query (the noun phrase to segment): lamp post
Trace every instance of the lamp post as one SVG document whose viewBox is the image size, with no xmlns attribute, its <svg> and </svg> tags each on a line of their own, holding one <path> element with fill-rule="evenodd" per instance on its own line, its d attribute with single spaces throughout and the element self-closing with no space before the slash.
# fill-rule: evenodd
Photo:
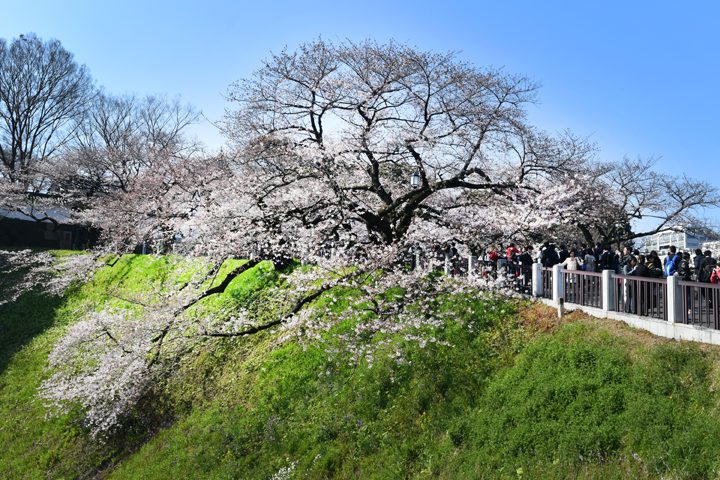
<svg viewBox="0 0 720 480">
<path fill-rule="evenodd" d="M 420 186 L 421 182 L 421 177 L 419 173 L 417 172 L 413 172 L 410 177 L 410 181 L 412 188 L 416 188 Z"/>
</svg>

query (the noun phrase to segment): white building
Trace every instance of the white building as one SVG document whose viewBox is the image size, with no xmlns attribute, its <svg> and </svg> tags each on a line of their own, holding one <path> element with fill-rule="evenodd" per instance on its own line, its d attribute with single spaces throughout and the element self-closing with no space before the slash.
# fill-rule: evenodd
<svg viewBox="0 0 720 480">
<path fill-rule="evenodd" d="M 693 253 L 696 248 L 704 249 L 703 245 L 717 239 L 711 237 L 699 234 L 690 234 L 680 231 L 666 231 L 650 236 L 642 237 L 643 245 L 641 249 L 645 254 L 653 250 L 657 251 L 660 256 L 667 254 L 670 246 L 674 245 L 680 251 Z"/>
</svg>

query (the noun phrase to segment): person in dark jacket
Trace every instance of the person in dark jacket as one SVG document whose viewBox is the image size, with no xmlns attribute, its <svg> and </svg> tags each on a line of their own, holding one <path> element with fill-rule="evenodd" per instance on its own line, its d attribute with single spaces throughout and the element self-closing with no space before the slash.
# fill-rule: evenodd
<svg viewBox="0 0 720 480">
<path fill-rule="evenodd" d="M 690 267 L 690 254 L 686 252 L 682 254 L 682 258 L 679 263 L 676 271 L 675 275 L 679 276 L 685 281 L 692 281 L 693 273 L 693 268 Z"/>
<path fill-rule="evenodd" d="M 620 269 L 619 264 L 620 255 L 618 255 L 611 251 L 610 269 L 617 273 L 620 273 Z"/>
<path fill-rule="evenodd" d="M 559 256 L 556 250 L 554 244 L 549 244 L 548 247 L 544 251 L 544 266 L 550 268 L 560 263 Z"/>
<path fill-rule="evenodd" d="M 690 265 L 690 254 L 686 252 L 681 254 L 681 258 L 677 266 L 676 273 L 675 271 L 674 275 L 680 277 L 684 281 L 692 281 L 694 270 Z M 691 289 L 685 289 L 686 293 L 685 301 L 688 306 L 692 305 L 692 296 Z"/>
<path fill-rule="evenodd" d="M 650 253 L 650 261 L 653 265 L 652 269 L 656 269 L 660 271 L 661 272 L 663 272 L 663 266 L 662 261 L 659 257 L 657 251 L 653 250 Z"/>
<path fill-rule="evenodd" d="M 609 246 L 604 246 L 603 251 L 599 258 L 598 263 L 599 271 L 608 270 L 612 270 L 617 273 L 617 260 L 614 255 Z"/>
<path fill-rule="evenodd" d="M 561 245 L 560 246 L 560 250 L 558 253 L 560 263 L 564 262 L 569 256 L 569 253 L 566 247 L 567 246 L 563 244 Z"/>
<path fill-rule="evenodd" d="M 600 243 L 598 242 L 595 247 L 594 251 L 594 255 L 597 260 L 599 261 L 601 256 L 603 252 L 603 248 L 602 248 Z"/>
<path fill-rule="evenodd" d="M 699 248 L 695 250 L 694 264 L 695 274 L 696 281 L 699 277 L 699 273 L 700 269 L 699 265 L 700 263 L 705 257 L 701 249 L 699 249 Z"/>
<path fill-rule="evenodd" d="M 632 285 L 631 290 L 636 293 L 637 302 L 638 302 L 637 306 L 633 305 L 634 309 L 640 309 L 633 312 L 643 315 L 647 314 L 647 310 L 649 306 L 647 300 L 648 295 L 653 299 L 657 294 L 657 289 L 649 288 L 642 283 L 632 280 L 633 284 L 637 283 L 637 285 Z M 650 278 L 651 274 L 646 264 L 648 261 L 644 255 L 639 255 L 637 258 L 637 263 L 634 269 L 630 275 L 637 277 Z M 654 303 L 658 303 L 656 298 Z"/>
<path fill-rule="evenodd" d="M 716 264 L 715 260 L 712 256 L 712 252 L 707 249 L 704 253 L 704 257 L 699 263 L 697 282 L 710 283 L 710 277 L 714 268 L 712 266 Z"/>
<path fill-rule="evenodd" d="M 523 249 L 523 253 L 518 257 L 519 264 L 525 267 L 530 267 L 534 264 L 533 255 L 533 246 L 528 246 Z M 523 290 L 529 293 L 529 288 L 531 283 L 532 275 L 532 269 L 529 268 L 521 270 L 523 279 Z"/>
<path fill-rule="evenodd" d="M 629 248 L 626 246 L 624 248 L 622 256 L 618 260 L 619 265 L 620 269 L 620 273 L 624 275 L 628 275 L 632 268 L 631 265 L 631 260 L 633 257 Z"/>
<path fill-rule="evenodd" d="M 601 254 L 597 258 L 597 265 L 598 271 L 603 272 L 601 271 L 609 269 L 609 249 L 606 247 L 604 247 Z"/>
<path fill-rule="evenodd" d="M 520 255 L 519 260 L 520 264 L 522 265 L 529 266 L 533 264 L 534 263 L 532 255 L 533 253 L 533 247 L 531 246 L 527 246 L 524 252 Z"/>
<path fill-rule="evenodd" d="M 631 275 L 640 277 L 651 278 L 650 272 L 646 264 L 647 258 L 643 255 L 639 255 L 637 258 L 637 265 Z"/>
</svg>

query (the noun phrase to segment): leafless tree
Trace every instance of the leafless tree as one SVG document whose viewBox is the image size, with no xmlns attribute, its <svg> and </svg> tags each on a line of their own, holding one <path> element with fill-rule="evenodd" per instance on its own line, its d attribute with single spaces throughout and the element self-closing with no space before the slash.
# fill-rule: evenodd
<svg viewBox="0 0 720 480">
<path fill-rule="evenodd" d="M 179 96 L 169 100 L 165 95 L 150 95 L 140 98 L 136 95 L 113 96 L 101 92 L 93 101 L 86 114 L 78 121 L 73 137 L 64 150 L 55 171 L 62 172 L 63 183 L 69 188 L 82 189 L 86 196 L 91 196 L 97 192 L 112 189 L 126 190 L 129 180 L 135 177 L 143 170 L 153 167 L 153 160 L 159 156 L 190 157 L 203 147 L 197 140 L 189 139 L 184 133 L 188 126 L 198 122 L 200 114 L 191 104 L 182 104 Z"/>
<path fill-rule="evenodd" d="M 0 159 L 4 167 L 4 174 L 13 178 L 18 174 L 25 174 L 37 164 L 52 156 L 71 138 L 75 121 L 85 113 L 95 92 L 94 85 L 87 68 L 74 61 L 73 54 L 64 49 L 59 41 L 54 39 L 44 42 L 32 33 L 12 40 L 9 44 L 6 40 L 0 38 Z"/>
<path fill-rule="evenodd" d="M 0 38 L 0 217 L 17 210 L 38 221 L 49 220 L 57 225 L 57 202 L 49 199 L 53 186 L 51 162 L 72 137 L 78 120 L 85 114 L 95 93 L 95 87 L 87 68 L 74 61 L 73 54 L 64 49 L 58 40 L 43 41 L 34 34 L 27 34 L 8 42 Z"/>
</svg>

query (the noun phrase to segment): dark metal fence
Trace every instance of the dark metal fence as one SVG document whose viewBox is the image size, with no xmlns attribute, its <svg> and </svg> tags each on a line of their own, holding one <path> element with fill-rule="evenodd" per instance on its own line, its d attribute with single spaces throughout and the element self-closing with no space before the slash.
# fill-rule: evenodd
<svg viewBox="0 0 720 480">
<path fill-rule="evenodd" d="M 542 293 L 542 297 L 545 298 L 552 299 L 553 297 L 552 285 L 553 279 L 553 273 L 552 268 L 545 267 L 541 267 L 541 277 Z"/>
<path fill-rule="evenodd" d="M 602 308 L 602 273 L 588 272 L 580 270 L 563 270 L 564 296 L 565 303 L 573 303 L 581 305 Z"/>
<path fill-rule="evenodd" d="M 469 271 L 469 258 L 458 257 L 460 258 L 456 259 L 453 266 L 455 271 L 455 274 L 461 276 L 467 276 Z"/>
<path fill-rule="evenodd" d="M 683 323 L 687 324 L 703 326 L 715 329 L 720 329 L 720 316 L 718 312 L 718 305 L 720 305 L 720 285 L 685 281 L 679 281 L 683 305 Z"/>
<path fill-rule="evenodd" d="M 529 294 L 531 293 L 532 277 L 532 266 L 528 265 L 514 264 L 506 264 L 507 274 L 513 284 L 515 290 L 519 292 Z"/>
<path fill-rule="evenodd" d="M 467 258 L 456 255 L 448 259 L 443 252 L 441 254 L 433 256 L 432 267 L 434 272 L 445 272 L 447 266 L 452 276 L 467 276 L 469 271 L 469 259 Z M 420 261 L 425 265 L 425 261 L 424 259 Z"/>
<path fill-rule="evenodd" d="M 667 301 L 667 280 L 633 276 L 619 275 L 612 275 L 615 300 L 615 311 L 656 318 L 664 320 L 668 320 Z"/>
</svg>

